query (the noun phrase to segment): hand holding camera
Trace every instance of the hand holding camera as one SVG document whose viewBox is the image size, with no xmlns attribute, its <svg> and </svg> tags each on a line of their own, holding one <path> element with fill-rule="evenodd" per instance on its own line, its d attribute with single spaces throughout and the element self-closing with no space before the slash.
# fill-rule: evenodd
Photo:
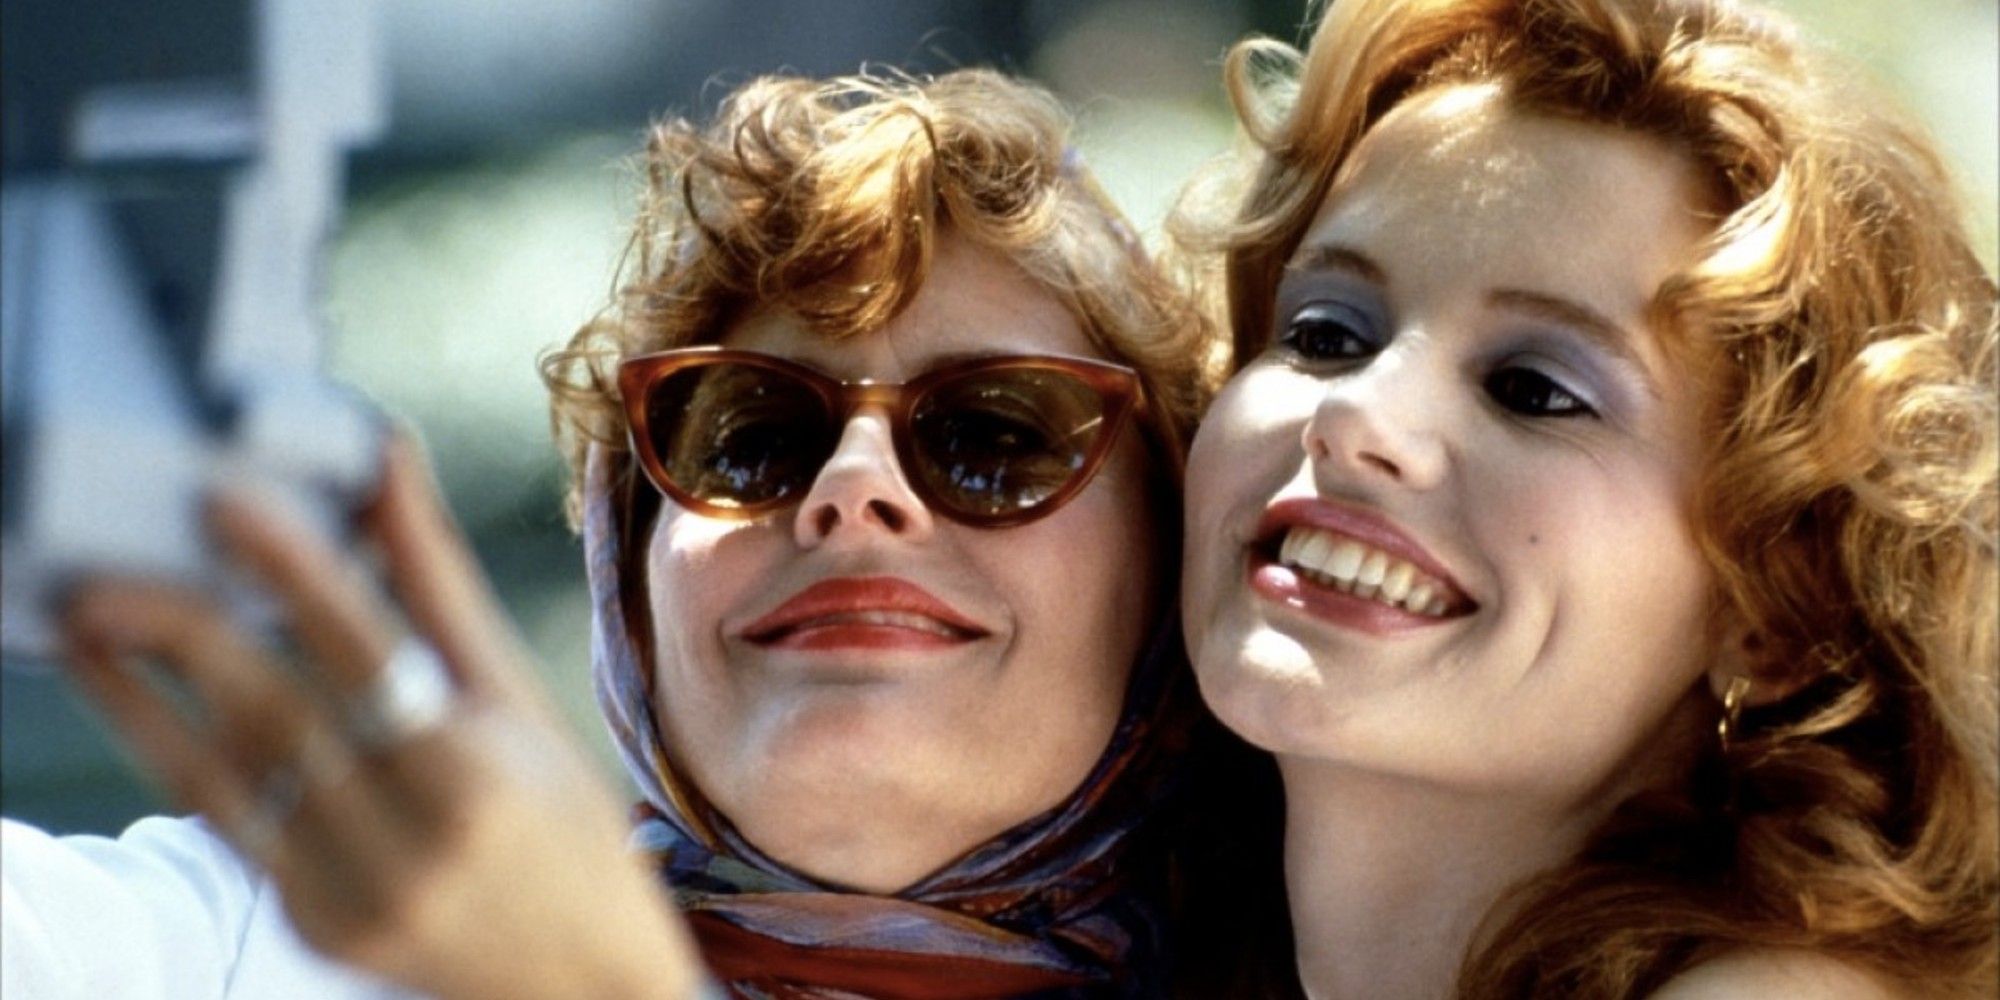
<svg viewBox="0 0 2000 1000">
<path fill-rule="evenodd" d="M 298 932 L 317 950 L 438 996 L 691 995 L 699 968 L 683 928 L 635 855 L 623 850 L 624 812 L 534 685 L 529 660 L 407 439 L 389 445 L 380 494 L 361 514 L 360 542 L 380 559 L 395 600 L 378 590 L 365 566 L 264 497 L 226 491 L 209 505 L 210 522 L 228 560 L 273 595 L 299 654 L 290 658 L 239 625 L 210 596 L 183 586 L 122 580 L 88 583 L 75 593 L 63 624 L 75 677 L 183 807 L 199 811 L 272 876 Z M 179 704 L 135 667 L 141 661 L 160 664 L 182 696 Z M 592 978 L 591 969 L 620 978 L 645 969 L 643 981 Z"/>
</svg>

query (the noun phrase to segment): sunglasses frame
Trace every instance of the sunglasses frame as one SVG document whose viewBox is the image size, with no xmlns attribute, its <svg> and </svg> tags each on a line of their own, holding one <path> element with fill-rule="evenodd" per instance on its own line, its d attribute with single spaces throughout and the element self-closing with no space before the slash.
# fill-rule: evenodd
<svg viewBox="0 0 2000 1000">
<path fill-rule="evenodd" d="M 749 365 L 796 378 L 820 397 L 829 415 L 843 427 L 862 406 L 880 406 L 888 412 L 894 449 L 904 480 L 927 509 L 957 522 L 978 527 L 1007 527 L 1032 522 L 1061 508 L 1088 485 L 1110 454 L 1128 417 L 1146 403 L 1142 381 L 1135 370 L 1112 362 L 1062 355 L 999 355 L 946 363 L 905 382 L 841 380 L 798 362 L 758 352 L 707 345 L 661 351 L 628 359 L 619 364 L 618 377 L 631 449 L 654 487 L 684 508 L 714 518 L 747 521 L 802 502 L 805 494 L 750 505 L 722 506 L 694 496 L 673 483 L 652 443 L 646 397 L 663 378 L 690 368 L 726 364 Z M 1038 370 L 1059 372 L 1081 381 L 1098 395 L 1104 405 L 1103 427 L 1070 479 L 1037 504 L 993 515 L 962 511 L 941 502 L 923 476 L 914 474 L 917 458 L 911 422 L 915 407 L 929 391 L 956 378 L 996 370 Z"/>
</svg>

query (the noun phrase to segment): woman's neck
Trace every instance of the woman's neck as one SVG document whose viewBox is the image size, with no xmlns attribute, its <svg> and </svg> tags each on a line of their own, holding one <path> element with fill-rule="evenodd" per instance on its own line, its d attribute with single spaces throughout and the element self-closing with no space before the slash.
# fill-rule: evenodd
<svg viewBox="0 0 2000 1000">
<path fill-rule="evenodd" d="M 1441 786 L 1349 768 L 1322 760 L 1279 756 L 1287 798 L 1286 878 L 1302 985 L 1311 1000 L 1366 998 L 1429 1000 L 1450 996 L 1475 932 L 1504 890 L 1574 854 L 1601 816 L 1567 814 L 1520 797 L 1474 795 Z"/>
</svg>

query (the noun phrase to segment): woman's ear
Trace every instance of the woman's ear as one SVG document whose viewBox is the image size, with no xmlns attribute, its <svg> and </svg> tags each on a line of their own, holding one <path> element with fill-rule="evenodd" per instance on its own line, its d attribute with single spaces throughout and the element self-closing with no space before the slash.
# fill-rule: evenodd
<svg viewBox="0 0 2000 1000">
<path fill-rule="evenodd" d="M 1741 692 L 1741 704 L 1752 707 L 1761 706 L 1783 700 L 1806 686 L 1812 678 L 1802 675 L 1790 675 L 1774 670 L 1765 641 L 1741 613 L 1730 609 L 1718 612 L 1725 620 L 1719 628 L 1711 666 L 1707 673 L 1710 691 L 1720 702 L 1733 684 L 1742 678 L 1749 686 Z"/>
</svg>

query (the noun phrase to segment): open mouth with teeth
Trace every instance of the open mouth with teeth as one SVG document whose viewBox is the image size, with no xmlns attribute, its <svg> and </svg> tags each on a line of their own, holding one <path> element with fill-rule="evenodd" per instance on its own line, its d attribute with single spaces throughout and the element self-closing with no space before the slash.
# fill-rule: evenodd
<svg viewBox="0 0 2000 1000">
<path fill-rule="evenodd" d="M 1469 612 L 1473 603 L 1450 583 L 1407 560 L 1352 537 L 1314 526 L 1289 524 L 1255 548 L 1252 570 L 1261 590 L 1286 602 L 1323 612 L 1359 605 L 1376 609 L 1369 617 L 1385 625 L 1383 618 L 1428 621 L 1455 617 Z"/>
</svg>

